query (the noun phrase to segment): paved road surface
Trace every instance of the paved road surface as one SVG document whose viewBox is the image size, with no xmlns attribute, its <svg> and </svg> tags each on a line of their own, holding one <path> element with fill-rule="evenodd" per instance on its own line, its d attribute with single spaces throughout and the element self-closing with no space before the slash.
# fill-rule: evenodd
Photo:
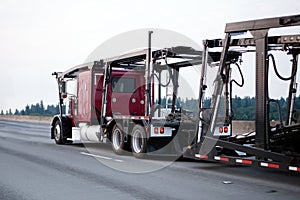
<svg viewBox="0 0 300 200">
<path fill-rule="evenodd" d="M 50 200 L 59 199 L 119 199 L 204 199 L 253 199 L 257 200 L 278 199 L 300 199 L 300 175 L 293 173 L 288 173 L 270 169 L 230 166 L 214 163 L 187 161 L 179 161 L 172 163 L 160 160 L 149 160 L 140 161 L 130 156 L 118 156 L 113 153 L 108 145 L 88 145 L 75 144 L 62 146 L 56 145 L 49 137 L 49 125 L 45 124 L 18 122 L 0 121 L 0 199 L 18 200 L 37 199 Z M 132 173 L 134 171 L 140 173 Z"/>
</svg>

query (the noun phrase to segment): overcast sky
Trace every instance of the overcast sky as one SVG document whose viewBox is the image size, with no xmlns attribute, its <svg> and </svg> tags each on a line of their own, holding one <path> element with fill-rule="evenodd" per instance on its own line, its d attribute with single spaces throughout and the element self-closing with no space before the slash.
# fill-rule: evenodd
<svg viewBox="0 0 300 200">
<path fill-rule="evenodd" d="M 202 39 L 211 38 L 224 38 L 224 29 L 226 22 L 230 22 L 285 15 L 299 14 L 300 8 L 300 1 L 296 0 L 255 0 L 251 1 L 231 0 L 222 1 L 218 0 L 200 1 L 201 0 L 169 1 L 153 0 L 149 1 L 137 0 L 107 0 L 103 1 L 97 0 L 69 0 L 53 0 L 49 1 L 33 0 L 0 0 L 0 66 L 1 70 L 0 89 L 0 110 L 16 109 L 23 109 L 27 104 L 31 105 L 43 100 L 45 104 L 57 104 L 57 86 L 55 80 L 50 74 L 55 71 L 62 71 L 79 64 L 83 63 L 93 50 L 107 40 L 118 34 L 135 29 L 146 28 L 157 28 L 168 29 L 182 34 L 201 44 Z"/>
</svg>

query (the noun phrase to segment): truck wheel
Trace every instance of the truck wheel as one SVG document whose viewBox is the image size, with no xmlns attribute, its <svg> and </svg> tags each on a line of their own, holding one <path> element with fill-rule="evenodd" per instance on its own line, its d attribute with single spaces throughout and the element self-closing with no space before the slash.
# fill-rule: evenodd
<svg viewBox="0 0 300 200">
<path fill-rule="evenodd" d="M 141 125 L 136 125 L 133 129 L 132 133 L 131 142 L 132 154 L 133 152 L 134 157 L 139 158 L 144 158 L 145 156 L 147 145 L 146 135 L 145 130 Z"/>
<path fill-rule="evenodd" d="M 120 127 L 121 127 L 120 125 L 116 124 L 113 129 L 111 137 L 112 148 L 115 153 L 120 155 L 124 153 L 125 144 L 124 137 L 124 133 L 121 129 Z"/>
<path fill-rule="evenodd" d="M 56 144 L 63 144 L 66 142 L 63 140 L 62 129 L 62 128 L 61 124 L 59 120 L 58 119 L 55 123 L 53 132 L 54 136 L 54 137 Z"/>
</svg>

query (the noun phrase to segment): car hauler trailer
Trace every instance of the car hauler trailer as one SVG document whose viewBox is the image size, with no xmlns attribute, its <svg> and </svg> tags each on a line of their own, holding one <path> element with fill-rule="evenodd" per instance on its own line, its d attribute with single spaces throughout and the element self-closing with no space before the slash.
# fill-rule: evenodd
<svg viewBox="0 0 300 200">
<path fill-rule="evenodd" d="M 298 67 L 298 58 L 300 51 L 300 33 L 295 35 L 288 35 L 268 36 L 269 29 L 279 29 L 292 26 L 296 26 L 300 27 L 300 15 L 279 17 L 226 24 L 225 33 L 225 39 L 204 40 L 203 58 L 207 55 L 208 50 L 211 51 L 222 48 L 220 61 L 217 65 L 217 67 L 203 63 L 200 86 L 199 117 L 199 122 L 197 130 L 197 137 L 193 144 L 187 147 L 184 156 L 189 158 L 223 162 L 233 164 L 248 165 L 300 172 L 300 125 L 299 110 L 294 109 L 294 101 L 297 90 L 296 78 Z M 232 89 L 235 84 L 241 87 L 244 85 L 244 79 L 241 68 L 238 64 L 239 59 L 233 59 L 228 62 L 228 53 L 234 50 L 242 55 L 252 52 L 255 53 L 255 67 L 253 66 L 255 89 L 256 106 L 255 125 L 255 131 L 247 133 L 241 133 L 237 135 L 232 135 L 233 124 L 232 119 L 234 111 L 232 107 Z M 272 88 L 279 88 L 278 85 L 269 84 L 270 74 L 271 69 L 275 71 L 276 78 L 289 83 L 287 89 L 281 91 L 283 98 L 288 92 L 287 101 L 287 109 L 285 121 L 282 116 L 282 109 L 278 101 L 269 97 L 269 90 Z M 283 52 L 285 56 L 289 56 L 292 62 L 291 67 L 285 69 L 290 71 L 289 77 L 284 77 L 278 72 L 276 64 L 276 51 Z M 271 104 L 276 104 L 278 115 L 278 122 L 274 124 L 270 121 L 269 112 Z M 253 37 L 244 38 L 240 35 L 249 31 Z M 204 105 L 204 99 L 210 98 L 211 105 Z M 213 91 L 211 96 L 204 96 L 209 88 Z M 207 77 L 213 73 L 217 74 L 211 80 Z M 237 72 L 235 76 L 230 73 L 233 69 Z"/>
<path fill-rule="evenodd" d="M 149 32 L 149 45 L 148 49 L 130 53 L 77 66 L 64 72 L 53 72 L 57 80 L 59 91 L 60 114 L 53 117 L 51 125 L 51 137 L 58 145 L 78 140 L 102 142 L 111 141 L 114 152 L 120 154 L 127 150 L 131 150 L 134 156 L 140 158 L 147 153 L 182 154 L 182 149 L 193 141 L 195 134 L 194 130 L 197 125 L 197 115 L 187 111 L 184 107 L 178 107 L 178 89 L 181 85 L 179 75 L 182 69 L 192 65 L 200 68 L 202 52 L 189 47 L 182 46 L 155 50 L 151 49 L 151 32 Z M 164 98 L 168 101 L 164 106 L 162 102 Z M 71 87 L 73 81 L 73 91 L 69 91 Z"/>
</svg>

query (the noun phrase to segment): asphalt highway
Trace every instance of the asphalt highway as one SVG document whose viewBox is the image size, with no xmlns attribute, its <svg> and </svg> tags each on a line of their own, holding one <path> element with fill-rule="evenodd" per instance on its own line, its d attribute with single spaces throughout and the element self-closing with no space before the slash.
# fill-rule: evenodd
<svg viewBox="0 0 300 200">
<path fill-rule="evenodd" d="M 237 166 L 232 166 L 215 163 L 185 160 L 181 160 L 173 162 L 160 159 L 150 159 L 140 160 L 128 155 L 119 156 L 113 153 L 109 145 L 87 144 L 79 144 L 57 145 L 50 138 L 50 126 L 46 124 L 23 122 L 0 121 L 0 200 L 29 200 L 33 199 L 40 200 L 70 199 L 74 200 L 79 199 L 123 199 L 169 199 L 220 199 L 224 200 L 231 199 L 271 200 L 278 199 L 300 199 L 300 174 L 269 169 Z"/>
</svg>

